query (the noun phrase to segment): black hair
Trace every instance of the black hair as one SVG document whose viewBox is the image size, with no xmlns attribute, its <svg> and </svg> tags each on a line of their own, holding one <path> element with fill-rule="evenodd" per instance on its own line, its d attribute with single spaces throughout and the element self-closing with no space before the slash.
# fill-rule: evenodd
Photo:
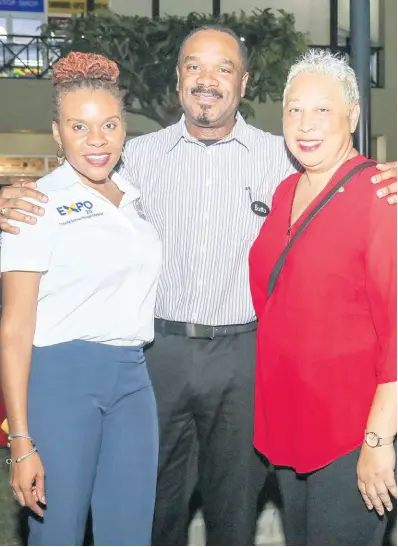
<svg viewBox="0 0 398 547">
<path fill-rule="evenodd" d="M 247 48 L 245 44 L 244 39 L 240 38 L 233 30 L 228 27 L 221 25 L 213 24 L 215 25 L 205 25 L 195 29 L 190 32 L 184 39 L 180 47 L 178 55 L 178 63 L 181 59 L 181 53 L 187 41 L 193 36 L 199 32 L 206 31 L 210 31 L 210 30 L 222 33 L 227 34 L 234 38 L 238 45 L 240 55 L 244 72 L 247 72 L 249 67 L 249 57 Z"/>
</svg>

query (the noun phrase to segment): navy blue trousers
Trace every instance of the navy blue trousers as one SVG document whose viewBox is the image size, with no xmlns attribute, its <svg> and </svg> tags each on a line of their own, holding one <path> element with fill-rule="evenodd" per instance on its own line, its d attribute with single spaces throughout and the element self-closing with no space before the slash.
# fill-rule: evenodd
<svg viewBox="0 0 398 547">
<path fill-rule="evenodd" d="M 30 433 L 36 442 L 45 470 L 46 509 L 43 520 L 31 516 L 29 520 L 29 545 L 82 545 L 88 511 L 92 509 L 94 540 L 96 545 L 150 545 L 156 487 L 158 452 L 158 430 L 156 406 L 151 383 L 148 374 L 142 348 L 113 346 L 81 341 L 74 341 L 51 346 L 33 349 L 28 395 L 28 416 Z"/>
</svg>

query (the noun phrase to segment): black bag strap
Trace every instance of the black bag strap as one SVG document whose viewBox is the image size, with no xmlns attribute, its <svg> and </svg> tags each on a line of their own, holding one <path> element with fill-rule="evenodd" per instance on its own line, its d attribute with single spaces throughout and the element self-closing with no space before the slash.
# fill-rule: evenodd
<svg viewBox="0 0 398 547">
<path fill-rule="evenodd" d="M 268 298 L 270 297 L 276 285 L 276 283 L 281 272 L 288 254 L 293 245 L 310 223 L 329 202 L 342 186 L 349 182 L 352 177 L 359 172 L 369 167 L 374 166 L 376 162 L 372 161 L 367 161 L 355 167 L 334 186 L 309 215 L 301 225 L 294 236 L 290 241 L 278 259 L 270 275 L 268 286 Z"/>
</svg>

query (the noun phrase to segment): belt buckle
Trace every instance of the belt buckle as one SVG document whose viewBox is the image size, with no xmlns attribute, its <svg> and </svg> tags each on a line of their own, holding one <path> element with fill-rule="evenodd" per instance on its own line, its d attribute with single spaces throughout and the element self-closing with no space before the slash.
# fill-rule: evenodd
<svg viewBox="0 0 398 547">
<path fill-rule="evenodd" d="M 186 323 L 186 329 L 185 327 L 186 335 L 189 338 L 210 339 L 214 339 L 215 335 L 215 328 L 204 325 L 202 325 L 191 323 Z"/>
</svg>

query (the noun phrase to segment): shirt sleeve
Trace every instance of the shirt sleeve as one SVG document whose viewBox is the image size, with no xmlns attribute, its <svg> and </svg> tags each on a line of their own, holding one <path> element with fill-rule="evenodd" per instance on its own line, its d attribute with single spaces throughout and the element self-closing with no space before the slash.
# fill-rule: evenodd
<svg viewBox="0 0 398 547">
<path fill-rule="evenodd" d="M 371 312 L 375 329 L 379 340 L 380 354 L 376 368 L 377 383 L 395 382 L 397 378 L 397 235 L 397 226 L 396 207 L 387 203 L 385 199 L 378 199 L 375 193 L 371 205 L 365 253 L 366 277 L 366 285 Z"/>
<path fill-rule="evenodd" d="M 138 168 L 137 163 L 139 155 L 138 145 L 139 143 L 139 137 L 129 140 L 125 145 L 124 151 L 121 162 L 117 169 L 118 174 L 126 180 L 131 184 L 137 188 L 140 188 L 140 184 L 138 176 Z"/>
<path fill-rule="evenodd" d="M 270 167 L 270 172 L 272 175 L 269 180 L 270 186 L 271 194 L 274 195 L 282 181 L 283 181 L 293 174 L 303 171 L 302 167 L 292 155 L 286 145 L 284 138 L 281 136 L 277 136 L 273 135 L 272 148 L 272 157 L 271 162 L 268 160 Z"/>
<path fill-rule="evenodd" d="M 16 271 L 21 271 L 44 272 L 48 270 L 57 232 L 59 227 L 46 204 L 44 204 L 45 216 L 37 218 L 37 223 L 33 225 L 8 221 L 12 224 L 19 227 L 20 231 L 18 235 L 9 234 L 5 232 L 2 232 L 0 266 L 1 272 Z"/>
</svg>

